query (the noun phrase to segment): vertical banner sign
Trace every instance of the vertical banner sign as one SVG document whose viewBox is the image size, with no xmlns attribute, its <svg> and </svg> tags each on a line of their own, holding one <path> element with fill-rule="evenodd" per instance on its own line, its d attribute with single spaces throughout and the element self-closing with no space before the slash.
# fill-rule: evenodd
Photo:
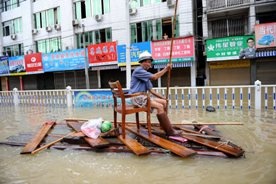
<svg viewBox="0 0 276 184">
<path fill-rule="evenodd" d="M 0 76 L 7 75 L 9 74 L 8 58 L 8 56 L 0 56 Z"/>
<path fill-rule="evenodd" d="M 130 45 L 130 55 L 131 65 L 137 65 L 139 64 L 138 61 L 140 53 L 147 51 L 151 53 L 151 42 L 142 42 L 138 43 L 134 43 Z M 120 45 L 117 47 L 118 51 L 118 66 L 126 66 L 126 45 Z"/>
<path fill-rule="evenodd" d="M 26 67 L 26 72 L 29 73 L 39 73 L 43 72 L 42 61 L 42 53 L 32 53 L 34 54 L 29 54 L 24 56 Z"/>
<path fill-rule="evenodd" d="M 256 48 L 260 48 L 275 47 L 276 45 L 276 22 L 271 23 L 259 24 L 255 26 L 255 32 L 256 44 Z"/>
<path fill-rule="evenodd" d="M 194 61 L 194 37 L 187 37 L 183 38 L 176 38 L 174 39 L 172 55 L 172 62 L 183 62 Z M 169 40 L 162 40 L 160 41 L 153 41 L 152 44 L 152 55 L 154 59 L 154 64 L 161 63 L 166 63 L 169 61 L 170 55 L 170 51 L 171 41 Z"/>
<path fill-rule="evenodd" d="M 121 66 L 126 63 L 126 46 L 125 44 L 123 45 L 117 45 L 117 49 L 118 61 L 118 66 Z"/>
<path fill-rule="evenodd" d="M 9 71 L 11 75 L 25 74 L 26 72 L 24 57 L 22 56 L 16 56 L 12 57 L 9 57 Z"/>
<path fill-rule="evenodd" d="M 117 57 L 117 50 L 116 42 L 106 42 L 108 43 L 103 43 L 91 45 L 88 46 L 88 53 L 89 65 L 94 66 L 109 65 L 114 64 L 118 64 Z"/>
</svg>

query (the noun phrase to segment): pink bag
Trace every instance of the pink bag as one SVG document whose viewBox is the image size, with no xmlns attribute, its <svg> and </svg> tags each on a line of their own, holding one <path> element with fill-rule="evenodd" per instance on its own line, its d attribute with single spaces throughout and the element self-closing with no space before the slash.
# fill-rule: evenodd
<svg viewBox="0 0 276 184">
<path fill-rule="evenodd" d="M 87 136 L 94 139 L 97 139 L 101 132 L 101 130 L 100 130 L 103 119 L 101 118 L 97 118 L 99 119 L 91 119 L 84 123 L 81 127 L 81 131 Z"/>
</svg>

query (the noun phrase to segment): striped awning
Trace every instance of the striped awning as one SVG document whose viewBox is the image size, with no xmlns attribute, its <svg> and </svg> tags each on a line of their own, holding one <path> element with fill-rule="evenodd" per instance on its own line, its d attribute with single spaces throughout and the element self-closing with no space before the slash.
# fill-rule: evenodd
<svg viewBox="0 0 276 184">
<path fill-rule="evenodd" d="M 120 67 L 116 64 L 117 65 L 110 65 L 96 66 L 92 66 L 91 69 L 92 71 L 103 70 L 120 69 L 118 68 Z"/>
<path fill-rule="evenodd" d="M 194 62 L 180 62 L 178 63 L 173 63 L 173 68 L 190 67 L 191 67 L 193 63 Z M 161 68 L 165 68 L 167 64 L 163 63 L 161 64 L 154 64 L 154 68 L 156 69 Z"/>
<path fill-rule="evenodd" d="M 123 67 L 120 67 L 121 71 L 126 71 L 126 67 L 125 66 L 121 66 Z M 133 70 L 137 67 L 141 65 L 134 65 L 136 66 L 131 66 L 131 70 Z"/>
</svg>

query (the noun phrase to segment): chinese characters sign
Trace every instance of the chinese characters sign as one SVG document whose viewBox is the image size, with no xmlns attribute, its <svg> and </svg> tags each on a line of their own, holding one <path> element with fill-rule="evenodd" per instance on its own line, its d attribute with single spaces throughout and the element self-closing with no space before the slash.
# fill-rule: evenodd
<svg viewBox="0 0 276 184">
<path fill-rule="evenodd" d="M 85 67 L 85 50 L 83 49 L 73 49 L 75 50 L 70 50 L 66 51 L 51 53 L 47 54 L 43 54 L 43 67 L 45 72 L 58 71 L 71 70 L 84 69 Z"/>
<path fill-rule="evenodd" d="M 43 72 L 42 61 L 42 54 L 40 53 L 35 53 L 33 54 L 25 55 L 24 59 L 25 59 L 26 68 L 26 72 L 31 73 L 36 73 Z"/>
<path fill-rule="evenodd" d="M 130 55 L 131 65 L 137 65 L 138 63 L 139 56 L 141 52 L 147 51 L 151 53 L 151 47 L 150 42 L 141 42 L 139 43 L 134 43 L 130 45 Z M 126 66 L 126 45 L 120 45 L 117 47 L 118 51 L 118 65 L 121 66 Z"/>
<path fill-rule="evenodd" d="M 88 46 L 88 56 L 89 62 L 91 66 L 108 65 L 113 64 L 117 64 L 117 55 L 116 46 L 116 42 L 109 42 L 105 43 L 102 43 Z"/>
<path fill-rule="evenodd" d="M 176 38 L 174 41 L 172 51 L 172 61 L 174 62 L 178 62 L 193 61 L 194 59 L 194 37 L 187 37 L 183 38 Z M 152 55 L 154 59 L 154 63 L 164 63 L 169 61 L 170 55 L 171 40 L 163 40 L 159 41 L 156 41 L 152 42 Z"/>
<path fill-rule="evenodd" d="M 8 56 L 0 56 L 0 75 L 5 75 L 9 74 L 8 58 Z"/>
<path fill-rule="evenodd" d="M 247 47 L 247 40 L 248 38 L 252 38 L 254 36 L 233 36 L 231 37 L 219 38 L 215 39 L 211 39 L 207 40 L 206 44 L 207 60 L 208 61 L 231 60 L 234 60 L 239 59 L 240 52 L 245 48 Z"/>
<path fill-rule="evenodd" d="M 256 48 L 262 48 L 271 47 L 275 47 L 276 45 L 276 22 L 272 22 L 274 23 L 259 24 L 255 26 L 255 30 L 256 44 Z"/>
<path fill-rule="evenodd" d="M 11 75 L 15 75 L 26 74 L 26 71 L 24 57 L 22 56 L 15 56 L 13 57 L 9 57 L 9 71 Z"/>
</svg>

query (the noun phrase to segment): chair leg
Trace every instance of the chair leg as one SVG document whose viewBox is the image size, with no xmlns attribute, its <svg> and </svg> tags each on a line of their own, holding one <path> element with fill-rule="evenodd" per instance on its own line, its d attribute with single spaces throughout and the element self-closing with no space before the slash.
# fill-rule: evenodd
<svg viewBox="0 0 276 184">
<path fill-rule="evenodd" d="M 126 116 L 124 115 L 122 115 L 122 122 L 121 126 L 122 130 L 122 136 L 124 140 L 126 136 L 124 135 L 126 134 L 125 127 L 125 122 Z"/>
<path fill-rule="evenodd" d="M 117 113 L 118 112 L 114 111 L 114 127 L 117 128 Z"/>
<path fill-rule="evenodd" d="M 150 116 L 150 112 L 147 112 L 147 125 L 149 136 L 151 136 L 151 123 Z"/>
<path fill-rule="evenodd" d="M 139 113 L 137 111 L 136 116 L 136 121 L 137 129 L 139 130 L 140 129 L 139 118 Z"/>
</svg>

